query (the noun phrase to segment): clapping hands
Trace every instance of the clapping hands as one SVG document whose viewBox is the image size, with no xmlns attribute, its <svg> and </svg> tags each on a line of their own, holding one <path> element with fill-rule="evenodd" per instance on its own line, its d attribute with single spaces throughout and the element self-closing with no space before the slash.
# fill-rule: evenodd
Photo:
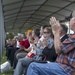
<svg viewBox="0 0 75 75">
<path fill-rule="evenodd" d="M 41 40 L 41 44 L 43 48 L 44 47 L 48 46 L 47 40 L 45 39 L 44 38 L 42 42 Z"/>
<path fill-rule="evenodd" d="M 51 17 L 49 22 L 52 28 L 52 31 L 54 35 L 60 32 L 60 25 L 59 21 L 57 21 L 55 17 Z"/>
</svg>

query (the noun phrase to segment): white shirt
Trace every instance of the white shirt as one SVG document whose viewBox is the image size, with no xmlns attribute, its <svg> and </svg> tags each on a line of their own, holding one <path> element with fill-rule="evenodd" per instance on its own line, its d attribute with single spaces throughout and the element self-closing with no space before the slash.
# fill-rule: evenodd
<svg viewBox="0 0 75 75">
<path fill-rule="evenodd" d="M 43 41 L 44 37 L 43 34 L 39 40 L 42 41 Z"/>
<path fill-rule="evenodd" d="M 16 47 L 19 48 L 20 48 L 20 42 L 18 40 L 17 43 Z"/>
</svg>

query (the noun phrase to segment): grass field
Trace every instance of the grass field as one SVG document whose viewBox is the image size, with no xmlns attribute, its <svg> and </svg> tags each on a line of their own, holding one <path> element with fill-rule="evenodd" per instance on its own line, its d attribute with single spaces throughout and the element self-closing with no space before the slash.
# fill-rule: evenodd
<svg viewBox="0 0 75 75">
<path fill-rule="evenodd" d="M 3 54 L 0 64 L 1 64 L 7 61 L 5 54 L 7 52 L 5 51 L 4 50 Z M 4 73 L 0 73 L 0 75 L 13 75 L 13 72 L 11 68 L 8 72 Z"/>
</svg>

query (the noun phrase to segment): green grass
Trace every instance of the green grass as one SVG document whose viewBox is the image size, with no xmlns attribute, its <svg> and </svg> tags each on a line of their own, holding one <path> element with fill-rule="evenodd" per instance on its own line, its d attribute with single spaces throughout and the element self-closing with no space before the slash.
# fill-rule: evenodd
<svg viewBox="0 0 75 75">
<path fill-rule="evenodd" d="M 7 61 L 6 56 L 5 55 L 6 51 L 4 51 L 2 57 L 0 64 L 1 64 Z M 4 73 L 0 73 L 0 75 L 13 75 L 13 72 L 11 68 L 8 72 Z"/>
</svg>

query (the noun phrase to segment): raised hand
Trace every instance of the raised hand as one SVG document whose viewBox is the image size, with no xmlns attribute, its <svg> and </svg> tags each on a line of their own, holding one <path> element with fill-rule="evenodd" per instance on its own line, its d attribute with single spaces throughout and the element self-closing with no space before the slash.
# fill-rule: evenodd
<svg viewBox="0 0 75 75">
<path fill-rule="evenodd" d="M 49 22 L 52 28 L 53 35 L 54 34 L 61 32 L 60 31 L 60 25 L 59 21 L 57 21 L 55 17 L 51 17 Z"/>
</svg>

